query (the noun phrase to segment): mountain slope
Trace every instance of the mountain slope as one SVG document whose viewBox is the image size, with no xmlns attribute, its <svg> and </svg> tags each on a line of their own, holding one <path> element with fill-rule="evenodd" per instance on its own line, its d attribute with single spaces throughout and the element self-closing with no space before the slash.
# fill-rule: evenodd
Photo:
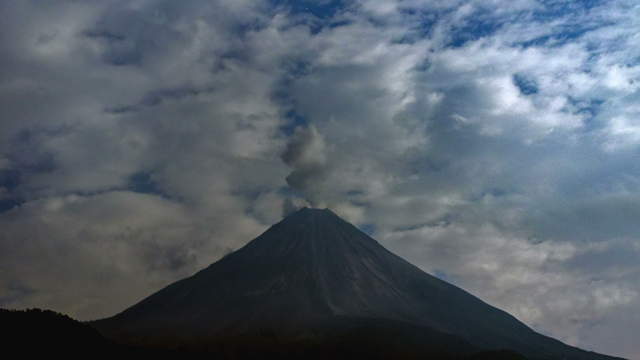
<svg viewBox="0 0 640 360">
<path fill-rule="evenodd" d="M 308 341 L 322 341 L 347 323 L 361 320 L 389 322 L 419 327 L 430 334 L 423 337 L 423 342 L 429 342 L 428 338 L 437 338 L 462 352 L 469 352 L 475 349 L 509 349 L 517 351 L 532 359 L 613 359 L 606 356 L 583 351 L 536 333 L 507 313 L 485 303 L 466 292 L 428 274 L 388 251 L 373 239 L 328 210 L 305 208 L 287 217 L 241 249 L 227 256 L 191 277 L 174 283 L 114 317 L 93 323 L 102 333 L 117 339 L 145 344 L 194 344 L 219 343 L 234 338 L 262 333 L 272 334 L 277 339 Z"/>
</svg>

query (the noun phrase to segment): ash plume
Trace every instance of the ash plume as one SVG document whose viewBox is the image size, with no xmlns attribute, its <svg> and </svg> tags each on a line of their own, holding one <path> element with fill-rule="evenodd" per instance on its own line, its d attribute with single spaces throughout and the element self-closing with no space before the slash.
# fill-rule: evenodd
<svg viewBox="0 0 640 360">
<path fill-rule="evenodd" d="M 319 206 L 325 202 L 323 194 L 322 180 L 326 177 L 328 171 L 327 146 L 323 137 L 313 125 L 307 126 L 299 126 L 295 131 L 281 156 L 282 160 L 294 170 L 285 178 L 290 187 L 301 194 L 313 206 Z"/>
</svg>

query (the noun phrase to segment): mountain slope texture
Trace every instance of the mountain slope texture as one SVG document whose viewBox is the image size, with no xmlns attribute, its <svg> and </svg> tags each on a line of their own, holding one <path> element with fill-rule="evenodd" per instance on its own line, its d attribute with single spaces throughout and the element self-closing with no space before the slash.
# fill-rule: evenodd
<svg viewBox="0 0 640 360">
<path fill-rule="evenodd" d="M 304 208 L 290 215 L 242 248 L 188 278 L 175 282 L 114 317 L 91 323 L 104 335 L 118 341 L 140 345 L 215 351 L 240 357 L 254 350 L 263 353 L 268 349 L 330 348 L 332 353 L 368 356 L 374 352 L 380 358 L 457 358 L 481 351 L 509 351 L 491 358 L 520 358 L 514 351 L 530 359 L 604 360 L 614 358 L 578 349 L 537 333 L 507 313 L 489 305 L 461 289 L 428 274 L 387 250 L 376 241 L 329 210 Z"/>
</svg>

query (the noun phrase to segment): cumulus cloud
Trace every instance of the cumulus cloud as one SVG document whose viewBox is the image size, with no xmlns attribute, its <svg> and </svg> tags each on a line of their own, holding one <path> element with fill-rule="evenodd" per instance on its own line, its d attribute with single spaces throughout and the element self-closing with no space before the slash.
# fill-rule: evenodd
<svg viewBox="0 0 640 360">
<path fill-rule="evenodd" d="M 446 4 L 420 0 L 329 2 L 303 8 L 287 1 L 86 1 L 25 1 L 0 3 L 0 41 L 3 45 L 0 80 L 0 210 L 0 306 L 46 306 L 85 319 L 112 314 L 167 283 L 188 274 L 239 247 L 286 214 L 303 205 L 328 206 L 350 220 L 369 228 L 385 245 L 427 270 L 462 286 L 548 334 L 581 346 L 634 358 L 640 353 L 631 334 L 640 329 L 640 319 L 625 315 L 640 304 L 637 276 L 637 194 L 640 189 L 640 170 L 635 165 L 639 134 L 638 4 L 630 0 L 566 3 L 543 1 L 451 1 Z"/>
<path fill-rule="evenodd" d="M 195 0 L 176 7 L 169 2 L 144 3 L 63 3 L 51 8 L 49 3 L 27 2 L 2 5 L 5 23 L 9 51 L 3 65 L 12 69 L 2 87 L 0 100 L 8 113 L 1 123 L 3 200 L 11 210 L 1 214 L 3 224 L 3 263 L 11 265 L 11 271 L 3 271 L 3 283 L 10 296 L 1 298 L 3 306 L 47 306 L 84 319 L 113 314 L 170 281 L 189 274 L 248 241 L 273 221 L 273 217 L 251 216 L 246 210 L 265 194 L 275 193 L 274 201 L 283 201 L 277 190 L 284 186 L 287 169 L 278 156 L 283 142 L 277 128 L 283 123 L 279 107 L 272 100 L 272 88 L 278 76 L 254 63 L 253 49 L 259 42 L 252 37 L 271 30 L 258 10 L 261 4 L 219 3 L 204 4 Z M 48 281 L 47 274 L 25 266 L 34 263 L 49 264 L 51 273 L 67 281 Z M 243 35 L 236 32 L 247 22 L 256 24 Z M 122 261 L 117 264 L 102 264 L 101 256 Z M 71 296 L 92 298 L 81 304 L 71 301 Z M 9 20 L 13 15 L 24 19 L 20 24 Z M 102 277 L 114 285 L 101 287 Z M 67 250 L 47 251 L 50 246 Z M 228 56 L 241 50 L 247 53 Z M 197 14 L 203 18 L 192 23 Z"/>
<path fill-rule="evenodd" d="M 190 226 L 189 214 L 180 206 L 153 196 L 126 192 L 114 192 L 90 197 L 69 196 L 33 201 L 5 213 L 1 221 L 0 245 L 3 253 L 3 288 L 10 290 L 0 298 L 4 306 L 40 306 L 47 303 L 54 308 L 62 308 L 83 318 L 108 315 L 145 295 L 149 291 L 166 283 L 167 276 L 172 277 L 178 274 L 188 274 L 198 256 L 190 245 L 175 236 L 182 234 L 181 230 Z M 103 288 L 118 295 L 107 302 L 101 299 Z M 59 285 L 61 280 L 66 284 L 63 288 Z M 24 294 L 15 294 L 21 290 Z"/>
</svg>

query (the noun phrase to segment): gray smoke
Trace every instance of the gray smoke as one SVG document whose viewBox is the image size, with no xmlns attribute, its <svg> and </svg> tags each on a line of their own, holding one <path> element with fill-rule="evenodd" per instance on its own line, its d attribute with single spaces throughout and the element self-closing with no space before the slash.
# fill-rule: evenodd
<svg viewBox="0 0 640 360">
<path fill-rule="evenodd" d="M 282 218 L 283 218 L 299 210 L 304 207 L 308 207 L 310 205 L 306 200 L 298 198 L 285 198 L 283 202 L 282 211 Z"/>
<path fill-rule="evenodd" d="M 323 137 L 313 125 L 301 126 L 296 129 L 281 157 L 284 162 L 293 169 L 286 179 L 289 186 L 306 198 L 312 206 L 319 206 L 325 202 L 323 195 L 322 179 L 327 176 L 327 146 Z"/>
</svg>

